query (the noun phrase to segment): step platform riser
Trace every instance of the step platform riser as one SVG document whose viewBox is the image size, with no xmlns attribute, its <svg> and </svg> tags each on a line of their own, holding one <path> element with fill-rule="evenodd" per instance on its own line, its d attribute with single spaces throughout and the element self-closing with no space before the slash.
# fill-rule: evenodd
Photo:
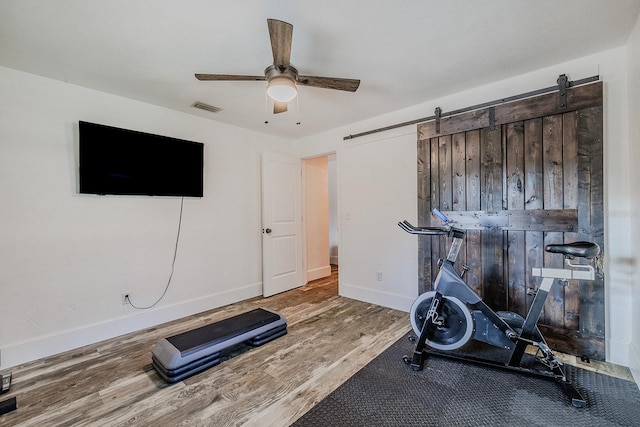
<svg viewBox="0 0 640 427">
<path fill-rule="evenodd" d="M 170 337 L 161 339 L 152 350 L 152 365 L 161 377 L 169 383 L 174 383 L 218 364 L 223 360 L 222 355 L 231 351 L 235 346 L 246 345 L 254 347 L 262 345 L 286 334 L 287 330 L 286 319 L 280 314 L 264 308 L 260 308 Z"/>
</svg>

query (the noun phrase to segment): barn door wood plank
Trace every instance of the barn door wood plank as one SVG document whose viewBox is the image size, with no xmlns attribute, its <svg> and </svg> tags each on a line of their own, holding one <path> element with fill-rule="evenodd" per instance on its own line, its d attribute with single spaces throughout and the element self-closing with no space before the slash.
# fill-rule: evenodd
<svg viewBox="0 0 640 427">
<path fill-rule="evenodd" d="M 571 112 L 563 115 L 563 185 L 564 189 L 563 204 L 565 209 L 578 209 L 578 150 L 577 127 L 578 112 Z M 576 331 L 579 327 L 579 321 L 580 303 L 578 287 L 578 281 L 570 281 L 564 289 L 564 329 Z M 574 242 L 578 240 L 578 226 L 574 232 L 564 232 L 564 239 L 565 243 Z"/>
<path fill-rule="evenodd" d="M 479 210 L 481 206 L 481 183 L 480 176 L 481 164 L 480 133 L 479 129 L 465 133 L 466 149 L 466 175 L 465 179 L 466 193 L 466 210 Z M 467 231 L 466 235 L 467 259 L 467 265 L 469 269 L 466 274 L 466 282 L 476 293 L 482 297 L 484 295 L 482 274 L 481 251 L 482 246 L 481 235 L 481 231 Z"/>
<path fill-rule="evenodd" d="M 450 210 L 453 202 L 452 183 L 452 139 L 450 134 L 439 138 L 438 143 L 439 178 L 440 185 L 439 190 L 440 201 L 439 199 L 438 209 L 445 210 Z M 439 236 L 438 240 L 440 248 L 440 254 L 439 259 L 446 258 L 447 248 L 449 243 L 447 239 Z"/>
<path fill-rule="evenodd" d="M 494 212 L 502 210 L 503 183 L 502 130 L 500 126 L 494 131 L 484 127 L 481 131 L 481 209 L 489 212 Z M 505 310 L 507 306 L 507 294 L 504 284 L 504 238 L 502 230 L 496 229 L 489 229 L 482 232 L 482 263 L 484 296 L 487 304 L 495 310 Z"/>
<path fill-rule="evenodd" d="M 578 356 L 586 355 L 593 360 L 605 360 L 604 356 L 605 342 L 604 338 L 581 333 L 580 331 L 573 331 L 566 328 L 556 327 L 540 324 L 538 326 L 546 340 L 549 347 L 557 351 Z"/>
<path fill-rule="evenodd" d="M 561 209 L 563 205 L 563 194 L 562 121 L 562 115 L 555 115 L 543 117 L 543 159 L 544 181 L 544 209 Z M 555 282 L 550 291 L 546 301 L 542 320 L 544 324 L 559 327 L 564 326 L 564 288 Z M 544 266 L 551 268 L 563 268 L 563 257 L 558 255 L 545 252 L 544 259 Z M 545 232 L 544 245 L 563 243 L 563 232 Z"/>
<path fill-rule="evenodd" d="M 542 143 L 542 118 L 524 121 L 525 157 L 524 161 L 525 175 L 525 209 L 526 211 L 543 209 L 543 196 L 544 186 L 543 182 Z M 525 260 L 526 284 L 527 290 L 537 289 L 539 285 L 539 278 L 532 276 L 532 269 L 543 266 L 544 254 L 544 234 L 540 231 L 527 231 L 525 235 L 525 250 L 526 256 Z M 534 296 L 528 293 L 526 298 L 527 308 L 532 304 Z"/>
<path fill-rule="evenodd" d="M 567 108 L 560 108 L 558 101 L 558 93 L 554 92 L 504 104 L 460 114 L 455 116 L 445 117 L 440 120 L 440 132 L 438 132 L 434 121 L 425 122 L 418 125 L 418 139 L 427 139 L 441 135 L 445 135 L 479 129 L 490 126 L 490 110 L 495 108 L 495 124 L 500 125 L 513 122 L 528 120 L 540 117 L 564 113 L 602 105 L 602 82 L 597 82 L 567 89 Z"/>
<path fill-rule="evenodd" d="M 451 143 L 451 161 L 452 179 L 451 183 L 452 197 L 452 211 L 466 210 L 466 136 L 464 132 L 452 135 Z M 461 247 L 459 252 L 458 261 L 459 265 L 467 265 L 467 246 L 465 241 Z"/>
<path fill-rule="evenodd" d="M 601 108 L 597 107 L 579 111 L 577 131 L 579 144 L 578 153 L 578 176 L 579 194 L 578 198 L 579 212 L 579 239 L 592 241 L 600 245 L 601 251 L 599 261 L 600 267 L 605 260 L 604 245 L 603 170 L 602 160 L 603 156 L 602 137 L 603 129 Z M 595 281 L 584 281 L 579 284 L 580 305 L 579 332 L 596 337 L 605 337 L 605 323 L 604 275 L 601 269 Z M 596 354 L 604 358 L 604 347 L 598 345 L 598 341 L 594 339 L 592 347 L 588 349 L 592 354 Z"/>
<path fill-rule="evenodd" d="M 558 92 L 526 99 L 525 102 L 516 102 L 502 105 L 501 108 L 496 108 L 496 123 L 504 123 L 523 120 L 527 120 L 535 117 L 556 115 L 602 104 L 602 82 L 599 82 L 567 89 L 567 106 L 564 108 L 560 107 L 558 101 Z"/>
<path fill-rule="evenodd" d="M 417 146 L 417 156 L 418 168 L 417 172 L 418 206 L 418 215 L 417 219 L 418 225 L 427 224 L 429 220 L 428 216 L 431 209 L 431 140 L 419 140 Z M 431 239 L 427 237 L 418 237 L 418 292 L 422 293 L 430 289 L 430 284 L 432 283 L 431 256 Z"/>
<path fill-rule="evenodd" d="M 524 211 L 525 193 L 524 188 L 525 184 L 524 165 L 524 125 L 522 121 L 506 124 L 506 145 L 505 154 L 506 158 L 505 165 L 506 170 L 505 179 L 507 211 Z M 508 244 L 507 248 L 508 260 L 507 264 L 508 270 L 505 275 L 508 279 L 507 285 L 508 297 L 508 309 L 524 316 L 527 310 L 525 265 L 522 261 L 525 255 L 525 232 L 508 230 L 507 235 Z"/>
<path fill-rule="evenodd" d="M 438 142 L 439 181 L 439 196 L 440 194 L 439 207 L 440 210 L 452 210 L 453 201 L 452 182 L 452 136 L 450 135 L 439 137 Z"/>
<path fill-rule="evenodd" d="M 460 228 L 468 230 L 485 230 L 489 228 L 499 228 L 505 231 L 541 231 L 578 232 L 578 209 L 532 209 L 520 210 L 504 210 L 496 212 L 476 211 L 441 211 L 451 220 L 450 222 Z M 432 220 L 431 225 L 439 225 L 439 220 Z"/>
<path fill-rule="evenodd" d="M 460 133 L 452 135 L 452 211 L 461 211 L 466 210 L 466 137 L 465 133 Z"/>
<path fill-rule="evenodd" d="M 439 138 L 431 138 L 431 191 L 432 209 L 440 206 L 440 161 L 440 147 Z M 439 236 L 430 236 L 426 238 L 431 239 L 431 249 L 430 260 L 432 272 L 432 282 L 437 275 L 438 270 L 437 263 L 440 258 L 442 258 L 442 253 L 441 249 L 444 239 Z M 428 285 L 432 290 L 432 283 Z M 429 212 L 429 216 L 431 219 L 431 212 Z"/>
</svg>

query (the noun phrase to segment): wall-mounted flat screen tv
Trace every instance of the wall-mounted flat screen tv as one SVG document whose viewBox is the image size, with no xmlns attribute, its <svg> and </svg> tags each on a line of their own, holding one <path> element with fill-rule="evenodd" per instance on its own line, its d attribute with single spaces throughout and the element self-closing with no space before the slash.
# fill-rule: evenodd
<svg viewBox="0 0 640 427">
<path fill-rule="evenodd" d="M 204 144 L 195 142 L 80 121 L 79 126 L 79 192 L 93 194 L 203 197 L 203 174 Z"/>
</svg>

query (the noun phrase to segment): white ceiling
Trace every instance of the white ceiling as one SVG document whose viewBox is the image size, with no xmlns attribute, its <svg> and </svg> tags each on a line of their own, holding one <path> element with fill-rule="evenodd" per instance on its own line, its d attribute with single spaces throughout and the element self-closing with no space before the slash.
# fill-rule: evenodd
<svg viewBox="0 0 640 427">
<path fill-rule="evenodd" d="M 196 0 L 0 0 L 0 65 L 290 139 L 298 138 L 425 102 L 435 98 L 625 44 L 640 12 L 640 0 L 244 0 L 240 1 Z M 281 19 L 294 25 L 291 62 L 302 74 L 361 79 L 360 89 L 353 93 L 307 87 L 300 87 L 299 110 L 293 105 L 286 114 L 272 115 L 265 99 L 265 82 L 202 82 L 195 79 L 194 73 L 262 75 L 265 68 L 273 62 L 266 18 Z M 221 112 L 213 114 L 190 107 L 197 100 L 222 108 Z"/>
</svg>

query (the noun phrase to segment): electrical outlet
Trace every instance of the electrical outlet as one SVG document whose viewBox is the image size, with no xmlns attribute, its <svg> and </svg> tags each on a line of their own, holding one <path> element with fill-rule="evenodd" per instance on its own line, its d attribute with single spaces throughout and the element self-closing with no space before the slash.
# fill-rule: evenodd
<svg viewBox="0 0 640 427">
<path fill-rule="evenodd" d="M 7 372 L 9 373 L 4 373 L 1 375 L 2 381 L 2 387 L 0 393 L 4 393 L 9 391 L 11 384 L 12 376 L 12 372 Z"/>
<path fill-rule="evenodd" d="M 127 292 L 123 293 L 122 294 L 122 305 L 125 306 L 129 304 L 130 304 L 129 297 L 130 294 Z"/>
<path fill-rule="evenodd" d="M 382 281 L 383 277 L 382 276 L 382 272 L 376 272 L 376 281 Z"/>
</svg>

